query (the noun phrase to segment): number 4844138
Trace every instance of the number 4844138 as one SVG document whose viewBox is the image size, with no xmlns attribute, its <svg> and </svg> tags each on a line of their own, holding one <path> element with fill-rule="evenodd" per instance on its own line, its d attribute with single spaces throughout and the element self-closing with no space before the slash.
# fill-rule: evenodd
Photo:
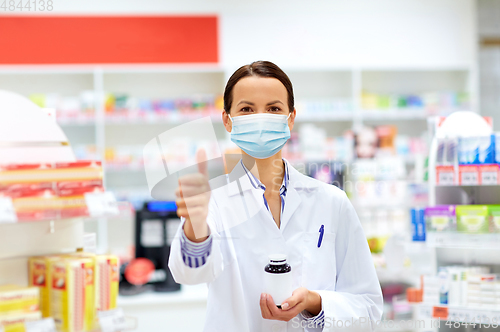
<svg viewBox="0 0 500 332">
<path fill-rule="evenodd" d="M 489 317 L 478 317 L 477 319 L 473 317 L 469 322 L 465 321 L 446 321 L 446 325 L 451 328 L 459 328 L 460 326 L 464 326 L 466 327 L 470 325 L 476 328 L 476 326 L 480 328 L 482 327 L 489 328 L 489 327 L 496 328 L 499 326 L 499 321 L 497 317 L 493 317 L 491 320 Z"/>
<path fill-rule="evenodd" d="M 53 1 L 51 0 L 0 0 L 1 4 L 0 6 L 0 10 L 7 11 L 53 11 Z"/>
</svg>

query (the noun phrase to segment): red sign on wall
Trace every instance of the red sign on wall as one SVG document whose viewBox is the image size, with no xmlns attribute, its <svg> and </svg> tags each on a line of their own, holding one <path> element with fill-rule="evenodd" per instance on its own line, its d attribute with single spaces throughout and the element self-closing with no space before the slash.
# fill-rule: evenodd
<svg viewBox="0 0 500 332">
<path fill-rule="evenodd" d="M 218 33 L 216 16 L 4 16 L 0 16 L 0 64 L 128 64 L 151 63 L 218 63 Z"/>
</svg>

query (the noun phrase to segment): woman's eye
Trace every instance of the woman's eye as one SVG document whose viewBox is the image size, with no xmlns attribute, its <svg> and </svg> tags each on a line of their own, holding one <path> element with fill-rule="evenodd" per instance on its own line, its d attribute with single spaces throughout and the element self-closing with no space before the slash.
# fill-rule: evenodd
<svg viewBox="0 0 500 332">
<path fill-rule="evenodd" d="M 249 112 L 252 110 L 248 107 L 245 107 L 240 110 L 243 112 Z"/>
<path fill-rule="evenodd" d="M 271 112 L 278 112 L 282 110 L 278 107 L 272 107 L 270 108 Z"/>
</svg>

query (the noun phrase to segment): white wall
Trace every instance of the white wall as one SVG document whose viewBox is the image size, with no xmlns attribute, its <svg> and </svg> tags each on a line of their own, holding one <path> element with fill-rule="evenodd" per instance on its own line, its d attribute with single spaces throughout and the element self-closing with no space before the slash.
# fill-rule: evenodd
<svg viewBox="0 0 500 332">
<path fill-rule="evenodd" d="M 54 14 L 220 14 L 221 57 L 222 63 L 231 68 L 259 59 L 269 59 L 284 67 L 367 66 L 393 67 L 398 66 L 422 67 L 451 66 L 476 63 L 476 47 L 475 0 L 469 0 L 251 0 L 103 0 L 57 0 L 54 4 Z M 18 14 L 2 11 L 1 15 Z"/>
<path fill-rule="evenodd" d="M 475 62 L 475 13 L 472 1 L 453 0 L 449 1 L 398 1 L 386 0 L 370 1 L 356 0 L 354 1 L 331 1 L 320 6 L 315 2 L 317 11 L 313 12 L 313 8 L 299 12 L 291 11 L 282 13 L 264 10 L 263 13 L 227 13 L 222 16 L 223 61 L 231 66 L 256 59 L 271 59 L 284 66 L 349 66 L 353 65 L 389 67 L 406 66 L 448 66 Z"/>
</svg>

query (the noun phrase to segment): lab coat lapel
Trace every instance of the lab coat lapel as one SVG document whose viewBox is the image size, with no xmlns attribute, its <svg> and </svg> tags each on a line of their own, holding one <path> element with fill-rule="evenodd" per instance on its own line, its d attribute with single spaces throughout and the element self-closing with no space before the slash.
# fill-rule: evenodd
<svg viewBox="0 0 500 332">
<path fill-rule="evenodd" d="M 280 223 L 280 229 L 282 233 L 289 222 L 294 213 L 302 201 L 301 197 L 295 188 L 295 186 L 300 180 L 301 174 L 291 165 L 289 161 L 285 159 L 288 167 L 288 172 L 289 180 L 287 188 L 286 196 L 285 201 L 285 206 Z"/>
<path fill-rule="evenodd" d="M 228 195 L 229 197 L 237 195 L 242 195 L 246 191 L 254 189 L 242 165 L 241 166 L 241 159 L 234 168 L 231 173 L 227 175 L 227 183 Z"/>
<path fill-rule="evenodd" d="M 311 178 L 302 174 L 298 171 L 287 161 L 288 165 L 289 177 L 290 181 L 287 187 L 287 192 L 285 200 L 285 206 L 281 221 L 280 229 L 282 233 L 286 227 L 293 216 L 297 209 L 303 202 L 300 192 L 305 190 L 306 191 L 316 191 L 318 188 L 318 181 Z"/>
<path fill-rule="evenodd" d="M 293 214 L 301 203 L 302 199 L 297 191 L 293 186 L 289 186 L 289 188 L 287 188 L 287 192 L 285 202 L 285 206 L 282 217 L 280 223 L 280 229 L 282 233 L 284 229 L 290 220 Z"/>
</svg>

